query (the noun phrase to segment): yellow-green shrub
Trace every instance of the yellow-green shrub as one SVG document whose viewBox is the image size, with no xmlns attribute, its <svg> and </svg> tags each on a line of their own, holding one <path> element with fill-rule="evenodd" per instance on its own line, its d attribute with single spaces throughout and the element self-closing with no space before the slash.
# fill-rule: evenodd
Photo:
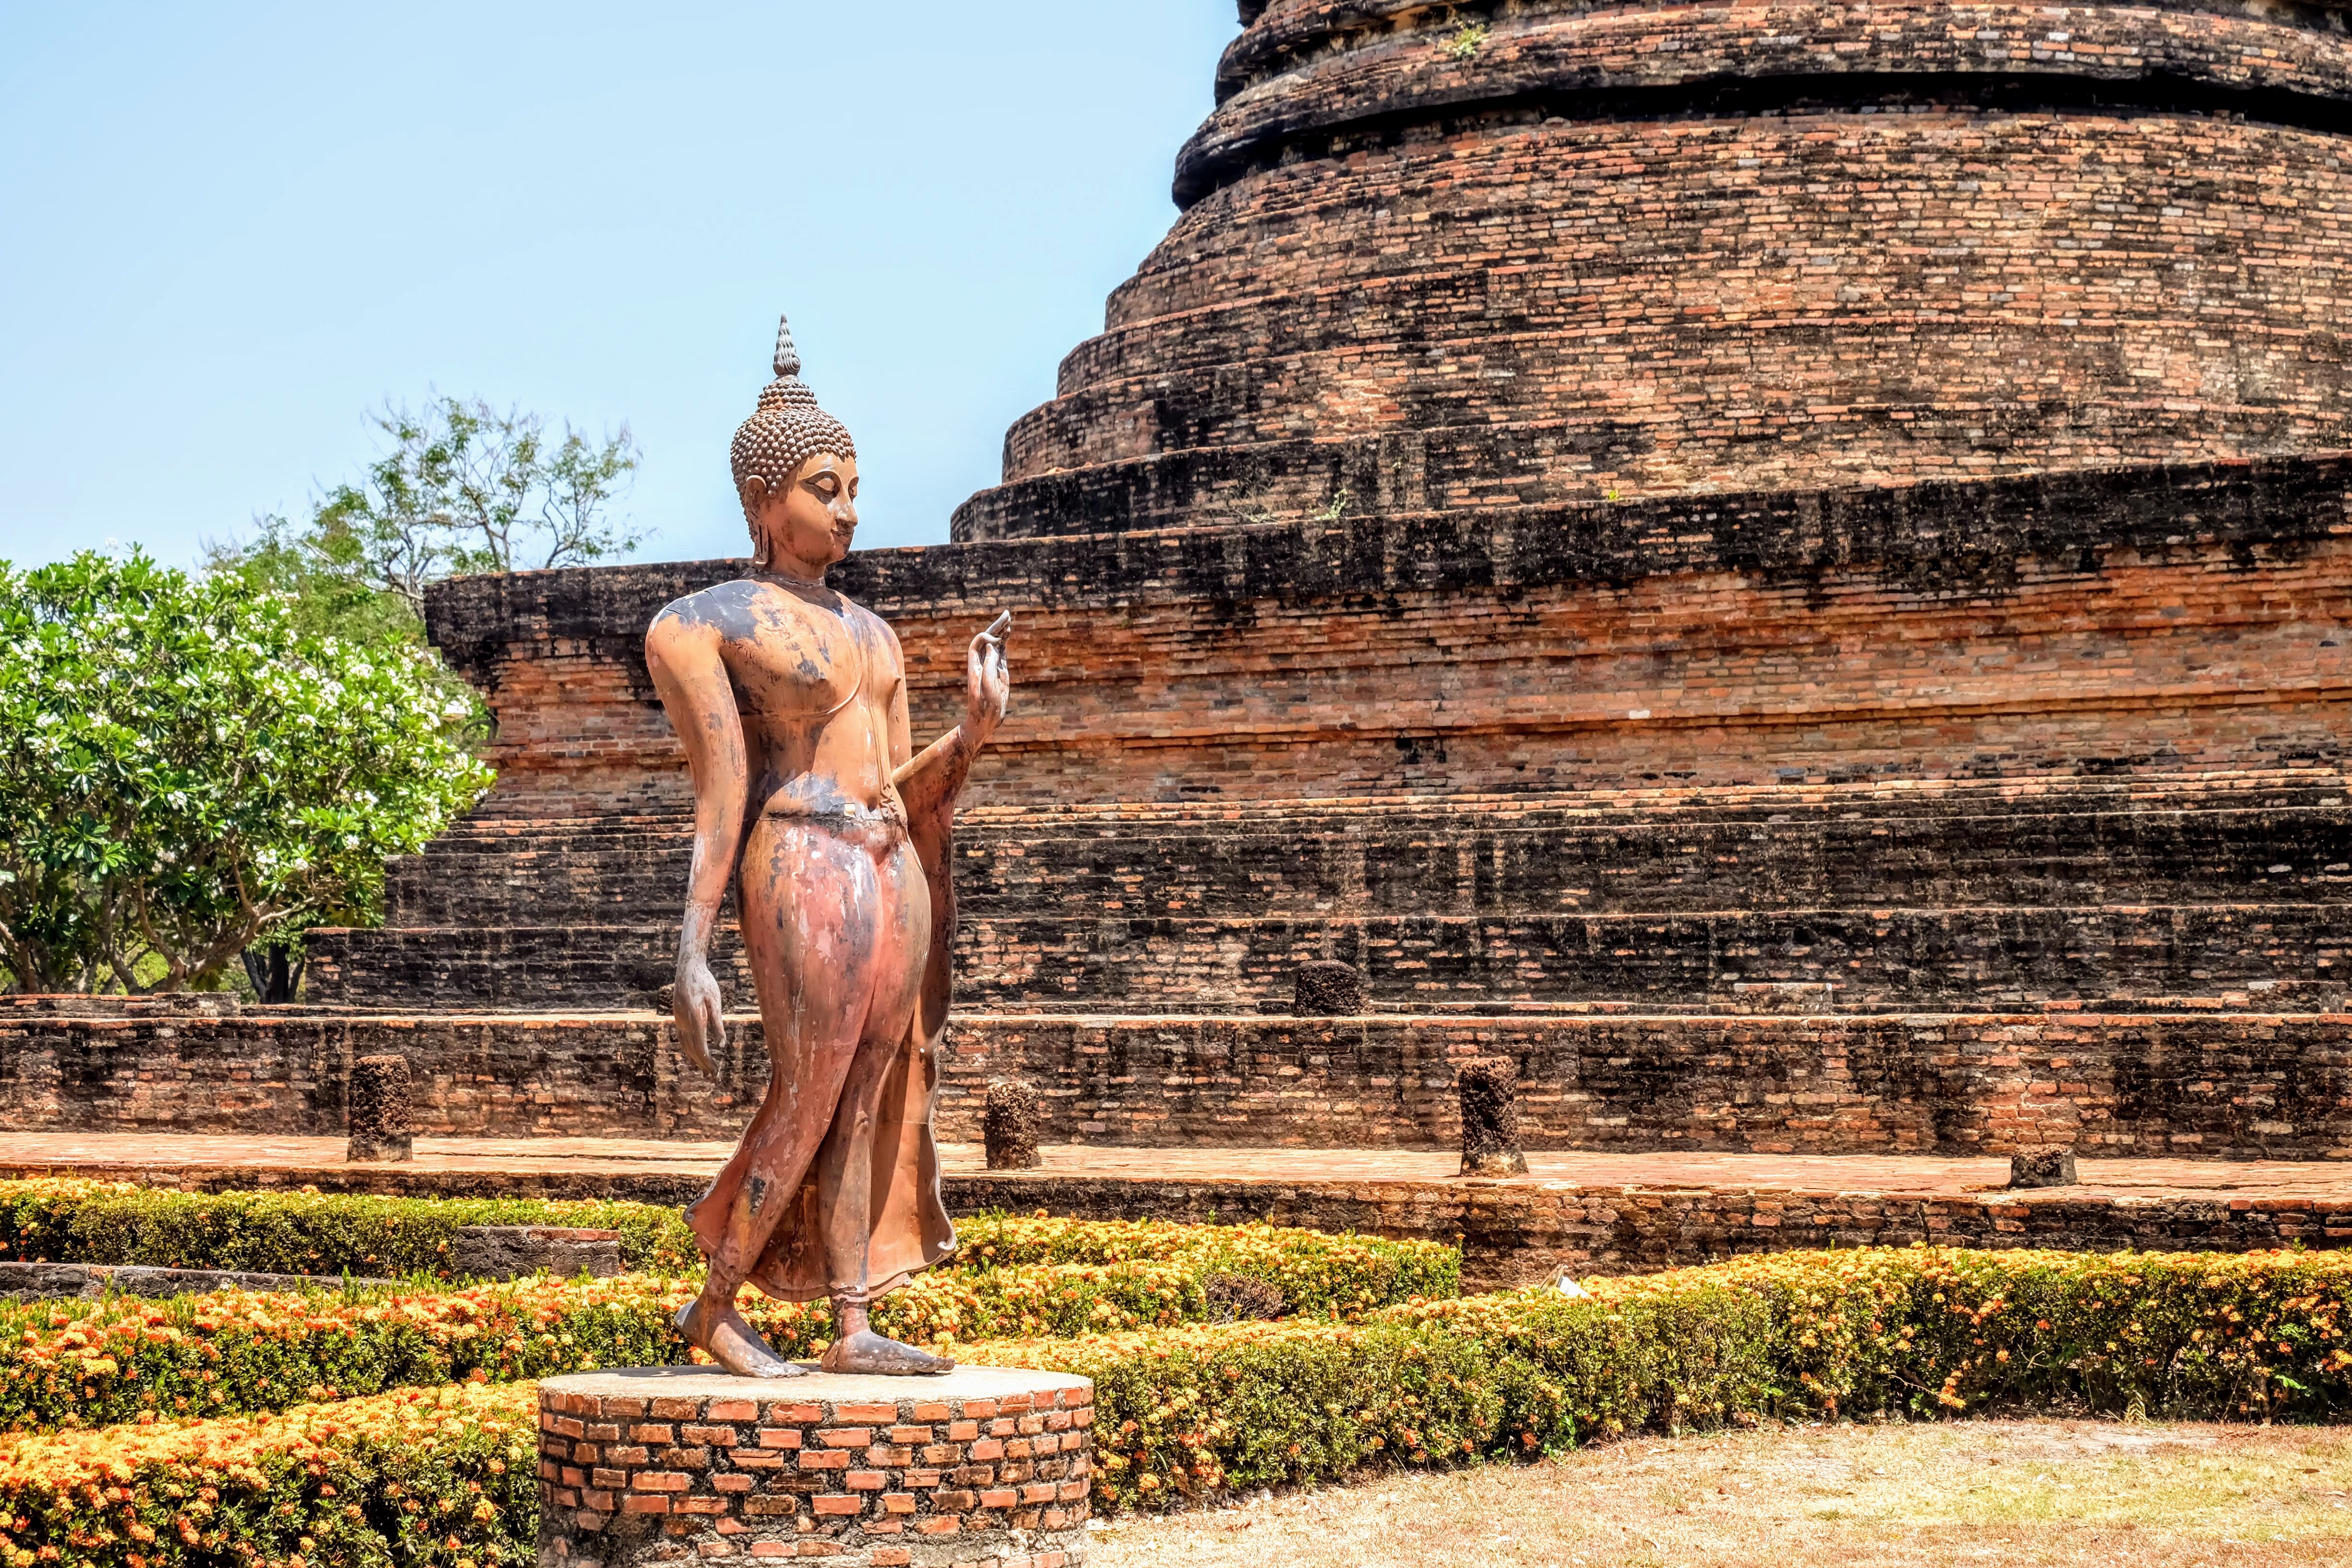
<svg viewBox="0 0 2352 1568">
<path fill-rule="evenodd" d="M 1584 1438 L 1646 1429 L 1702 1428 L 1770 1415 L 1893 1414 L 1929 1416 L 1990 1410 L 2146 1413 L 2179 1417 L 2335 1419 L 2352 1414 L 2352 1254 L 2260 1253 L 2242 1256 L 1984 1252 L 1921 1248 L 1785 1254 L 1649 1277 L 1587 1281 L 1588 1300 L 1541 1289 L 1386 1308 L 1356 1323 L 1281 1322 L 978 1345 L 966 1359 L 1069 1372 L 1096 1378 L 1098 1494 L 1107 1502 L 1148 1503 L 1204 1491 L 1333 1478 L 1376 1459 L 1433 1463 L 1562 1447 Z"/>
<path fill-rule="evenodd" d="M 702 1258 L 679 1210 L 630 1202 L 404 1198 L 297 1192 L 199 1194 L 84 1180 L 0 1181 L 0 1258 L 319 1275 L 447 1278 L 457 1229 L 473 1225 L 538 1225 L 617 1229 L 630 1271 L 674 1278 L 699 1275 Z M 956 1268 L 981 1271 L 1017 1264 L 1113 1264 L 1187 1260 L 1195 1272 L 1231 1272 L 1263 1279 L 1283 1290 L 1287 1312 L 1333 1313 L 1459 1292 L 1459 1255 L 1453 1247 L 1255 1225 L 1202 1226 L 986 1215 L 960 1221 Z"/>
<path fill-rule="evenodd" d="M 679 1211 L 634 1202 L 399 1198 L 299 1191 L 205 1194 L 69 1178 L 0 1182 L 0 1258 L 313 1275 L 447 1277 L 457 1231 L 475 1225 L 577 1226 L 619 1230 L 625 1263 L 635 1272 L 675 1274 L 699 1267 L 699 1254 Z"/>
</svg>

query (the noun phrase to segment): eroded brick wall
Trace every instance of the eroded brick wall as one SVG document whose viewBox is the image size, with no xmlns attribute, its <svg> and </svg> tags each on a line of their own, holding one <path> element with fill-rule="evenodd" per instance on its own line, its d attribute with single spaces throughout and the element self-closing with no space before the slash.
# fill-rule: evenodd
<svg viewBox="0 0 2352 1568">
<path fill-rule="evenodd" d="M 1266 1146 L 1432 1149 L 1459 1146 L 1454 1070 L 1472 1057 L 1509 1056 L 1521 1072 L 1523 1135 L 1529 1148 L 1827 1153 L 2000 1153 L 2019 1145 L 2069 1142 L 2091 1154 L 2352 1159 L 2352 1016 L 2070 1014 L 1877 1016 L 1597 1016 L 1490 1018 L 964 1017 L 952 1025 L 938 1117 L 945 1141 L 976 1142 L 987 1083 L 1012 1079 L 1036 1088 L 1045 1109 L 1045 1142 L 1147 1147 Z M 738 1021 L 710 1081 L 683 1063 L 667 1020 L 649 1016 L 370 1019 L 293 1012 L 203 1019 L 13 1017 L 0 1026 L 0 1130 L 333 1135 L 340 1132 L 352 1060 L 394 1050 L 412 1061 L 419 1131 L 431 1135 L 732 1139 L 767 1087 L 757 1023 Z"/>
<path fill-rule="evenodd" d="M 2276 1247 L 2338 1248 L 2352 1245 L 2352 1199 L 2063 1191 L 1941 1194 L 1762 1185 L 1648 1187 L 1492 1181 L 1186 1179 L 973 1172 L 947 1176 L 942 1190 L 951 1215 L 1043 1211 L 1069 1217 L 1229 1224 L 1248 1220 L 1461 1247 L 1465 1288 L 1484 1291 L 1535 1283 L 1563 1268 L 1576 1274 L 1633 1274 L 1741 1256 L 1794 1249 L 1926 1244 L 1998 1248 L 2233 1252 Z M 680 1207 L 701 1194 L 704 1179 L 678 1173 L 416 1170 L 413 1167 L 338 1165 L 289 1170 L 161 1166 L 148 1175 L 156 1184 L 214 1192 L 286 1187 L 394 1195 L 624 1199 Z"/>
<path fill-rule="evenodd" d="M 1324 796 L 1417 790 L 1471 792 L 2235 768 L 2340 760 L 2352 696 L 2352 526 L 2346 521 L 2347 464 L 2333 458 L 1817 495 L 1760 494 L 1617 506 L 1458 511 L 1438 516 L 878 552 L 850 558 L 835 581 L 893 623 L 905 645 L 919 738 L 959 717 L 965 645 L 1000 609 L 1013 611 L 1014 710 L 973 778 L 972 804 Z M 517 819 L 674 811 L 687 803 L 682 763 L 643 668 L 642 632 L 665 602 L 739 570 L 709 563 L 523 574 L 437 584 L 427 604 L 434 637 L 498 710 L 500 785 L 485 810 Z"/>
</svg>

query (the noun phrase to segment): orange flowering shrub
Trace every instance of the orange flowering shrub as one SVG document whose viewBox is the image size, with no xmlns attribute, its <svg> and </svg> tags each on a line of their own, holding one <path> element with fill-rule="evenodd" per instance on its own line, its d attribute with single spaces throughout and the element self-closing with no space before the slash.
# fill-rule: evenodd
<svg viewBox="0 0 2352 1568">
<path fill-rule="evenodd" d="M 0 1310 L 0 1431 L 98 1426 L 142 1416 L 195 1417 L 266 1410 L 467 1378 L 500 1383 L 587 1368 L 673 1363 L 688 1355 L 671 1321 L 696 1289 L 690 1281 L 635 1276 L 608 1280 L 544 1279 L 498 1285 L 298 1295 L 231 1291 L 157 1301 L 132 1298 Z M 875 1326 L 902 1340 L 945 1344 L 1011 1335 L 1055 1336 L 1178 1325 L 1211 1315 L 1207 1284 L 1237 1258 L 1230 1248 L 1176 1258 L 1103 1264 L 1048 1263 L 930 1271 L 876 1305 Z M 1271 1245 L 1248 1265 L 1310 1304 L 1346 1317 L 1392 1301 L 1393 1270 L 1373 1257 L 1360 1278 L 1344 1251 L 1327 1262 L 1307 1251 L 1294 1258 Z M 746 1290 L 743 1310 L 784 1355 L 818 1354 L 831 1337 L 827 1304 L 775 1302 Z"/>
<path fill-rule="evenodd" d="M 536 1388 L 458 1385 L 307 1407 L 286 1415 L 132 1426 L 0 1439 L 0 1563 L 17 1568 L 50 1563 L 134 1568 L 321 1568 L 328 1564 L 398 1563 L 420 1568 L 496 1568 L 536 1561 Z"/>
</svg>

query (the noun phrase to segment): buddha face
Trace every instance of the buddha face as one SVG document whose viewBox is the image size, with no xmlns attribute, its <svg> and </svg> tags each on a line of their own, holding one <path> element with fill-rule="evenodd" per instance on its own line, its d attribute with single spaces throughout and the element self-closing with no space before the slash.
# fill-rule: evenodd
<svg viewBox="0 0 2352 1568">
<path fill-rule="evenodd" d="M 790 484 L 779 490 L 762 491 L 752 504 L 758 535 L 764 542 L 767 562 L 798 576 L 815 577 L 849 553 L 858 520 L 855 503 L 859 483 L 856 458 L 821 451 L 803 463 Z"/>
</svg>

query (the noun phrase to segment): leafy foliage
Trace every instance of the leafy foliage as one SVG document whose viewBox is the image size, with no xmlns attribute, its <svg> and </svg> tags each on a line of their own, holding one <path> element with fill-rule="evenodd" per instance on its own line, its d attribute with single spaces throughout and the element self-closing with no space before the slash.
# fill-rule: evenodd
<svg viewBox="0 0 2352 1568">
<path fill-rule="evenodd" d="M 64 991 L 110 983 L 127 990 L 212 988 L 249 945 L 329 918 L 363 919 L 380 895 L 383 858 L 415 851 L 488 788 L 488 773 L 461 744 L 467 712 L 441 691 L 428 658 L 416 648 L 361 645 L 299 627 L 291 600 L 225 575 L 194 580 L 136 552 L 121 558 L 89 552 L 25 574 L 0 563 L 0 956 L 22 989 Z"/>
<path fill-rule="evenodd" d="M 274 517 L 264 519 L 261 538 L 244 553 L 297 580 L 308 573 L 394 595 L 415 619 L 427 583 L 447 574 L 541 569 L 588 563 L 633 549 L 648 535 L 611 520 L 611 506 L 642 461 L 628 428 L 595 441 L 566 423 L 561 437 L 551 437 L 541 416 L 511 408 L 502 413 L 483 400 L 441 397 L 416 411 L 390 404 L 370 418 L 390 445 L 360 482 L 338 485 L 323 497 L 304 526 Z"/>
<path fill-rule="evenodd" d="M 208 1194 L 80 1179 L 43 1178 L 0 1183 L 0 1258 L 310 1275 L 448 1276 L 448 1260 L 457 1230 L 467 1226 L 552 1226 L 619 1230 L 625 1266 L 634 1271 L 679 1277 L 700 1268 L 699 1253 L 679 1211 L 644 1204 L 590 1200 L 402 1198 L 295 1191 Z"/>
</svg>

